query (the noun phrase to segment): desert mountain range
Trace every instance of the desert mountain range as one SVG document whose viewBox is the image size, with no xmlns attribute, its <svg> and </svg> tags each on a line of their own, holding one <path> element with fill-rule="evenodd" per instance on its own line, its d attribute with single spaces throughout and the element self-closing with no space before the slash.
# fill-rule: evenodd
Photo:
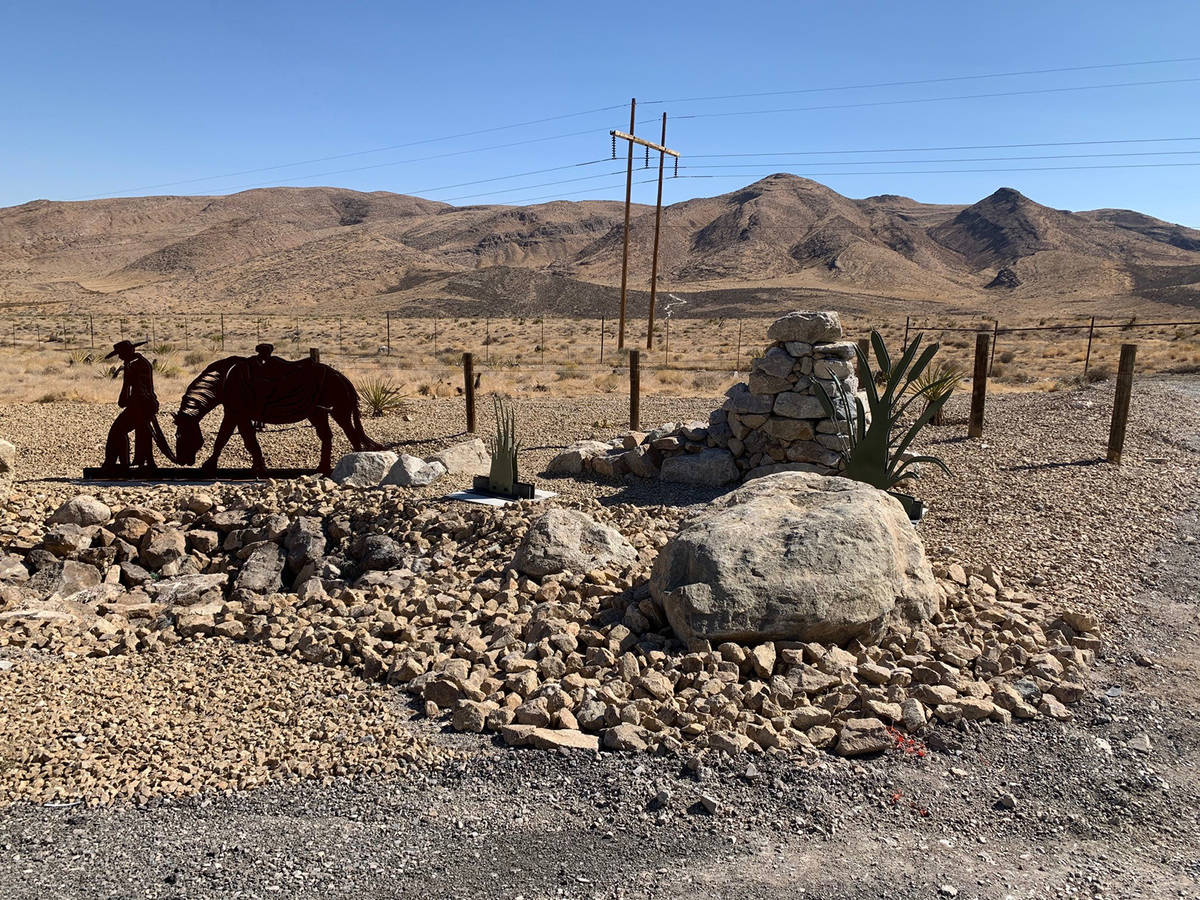
<svg viewBox="0 0 1200 900">
<path fill-rule="evenodd" d="M 623 204 L 609 201 L 559 201 L 530 206 L 458 206 L 405 195 L 325 188 L 281 187 L 217 196 L 162 196 L 70 202 L 36 201 L 0 210 L 0 309 L 123 310 L 291 311 L 301 309 L 456 314 L 599 315 L 613 311 L 620 277 Z M 673 204 L 663 210 L 660 290 L 688 298 L 690 314 L 746 312 L 815 294 L 836 295 L 839 305 L 949 303 L 960 309 L 1035 308 L 1061 303 L 1161 302 L 1200 306 L 1200 232 L 1127 210 L 1060 211 L 1040 205 L 1012 189 L 1001 189 L 969 206 L 925 204 L 892 194 L 852 200 L 812 180 L 778 173 L 730 193 Z M 652 207 L 636 206 L 631 231 L 630 289 L 644 290 L 649 276 L 654 214 Z"/>
</svg>

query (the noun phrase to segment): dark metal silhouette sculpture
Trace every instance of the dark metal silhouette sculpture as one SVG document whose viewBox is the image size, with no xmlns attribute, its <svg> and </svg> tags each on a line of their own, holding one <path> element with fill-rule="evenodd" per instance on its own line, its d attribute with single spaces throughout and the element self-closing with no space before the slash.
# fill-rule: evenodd
<svg viewBox="0 0 1200 900">
<path fill-rule="evenodd" d="M 176 426 L 176 458 L 180 465 L 192 466 L 204 441 L 199 422 L 219 404 L 224 414 L 210 455 L 201 467 L 208 472 L 216 471 L 220 455 L 236 427 L 253 461 L 252 473 L 265 476 L 266 466 L 255 425 L 290 424 L 307 419 L 313 426 L 321 442 L 320 473 L 331 473 L 332 432 L 329 421 L 330 416 L 342 428 L 355 451 L 382 449 L 363 431 L 357 391 L 348 378 L 332 367 L 312 360 L 288 361 L 273 357 L 271 344 L 259 344 L 256 357 L 228 357 L 212 363 L 189 385 L 173 418 Z"/>
<path fill-rule="evenodd" d="M 135 470 L 150 472 L 157 468 L 153 455 L 152 439 L 160 437 L 160 446 L 166 447 L 155 417 L 159 407 L 153 384 L 153 369 L 151 363 L 136 349 L 146 341 L 134 343 L 124 339 L 113 345 L 113 349 L 105 358 L 118 357 L 122 362 L 121 370 L 123 380 L 118 402 L 122 410 L 111 427 L 107 438 L 104 463 L 101 471 L 110 475 L 128 474 Z M 129 436 L 130 431 L 134 433 L 134 451 L 131 463 Z"/>
</svg>

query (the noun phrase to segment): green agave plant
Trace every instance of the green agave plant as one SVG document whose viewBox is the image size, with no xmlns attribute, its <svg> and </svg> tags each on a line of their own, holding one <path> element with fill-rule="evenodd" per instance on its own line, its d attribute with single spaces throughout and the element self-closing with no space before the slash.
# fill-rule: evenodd
<svg viewBox="0 0 1200 900">
<path fill-rule="evenodd" d="M 916 477 L 910 466 L 920 463 L 930 463 L 950 474 L 944 462 L 936 457 L 927 455 L 905 456 L 920 430 L 941 410 L 951 393 L 940 379 L 919 381 L 939 349 L 939 344 L 932 344 L 917 356 L 923 335 L 918 335 L 894 364 L 879 333 L 872 331 L 871 345 L 878 363 L 878 371 L 886 374 L 878 386 L 874 377 L 867 377 L 862 387 L 866 393 L 870 417 L 869 425 L 863 403 L 857 395 L 851 398 L 840 380 L 836 382 L 838 396 L 835 401 L 818 381 L 818 397 L 827 416 L 846 421 L 850 410 L 857 412 L 848 434 L 848 448 L 842 452 L 844 464 L 842 476 L 863 482 L 890 492 L 904 479 Z M 898 428 L 910 405 L 923 402 L 923 410 L 906 429 Z M 869 358 L 858 348 L 860 370 L 873 375 Z"/>
<path fill-rule="evenodd" d="M 489 477 L 489 483 L 493 491 L 511 495 L 518 480 L 518 466 L 517 457 L 520 446 L 515 436 L 515 413 L 511 402 L 507 403 L 499 397 L 493 397 L 497 432 L 492 442 L 492 453 Z"/>
</svg>

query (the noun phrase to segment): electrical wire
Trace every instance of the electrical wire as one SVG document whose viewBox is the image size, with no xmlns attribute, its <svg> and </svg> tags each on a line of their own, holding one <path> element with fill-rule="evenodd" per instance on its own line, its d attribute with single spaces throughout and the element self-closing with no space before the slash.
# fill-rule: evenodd
<svg viewBox="0 0 1200 900">
<path fill-rule="evenodd" d="M 687 153 L 688 159 L 732 157 L 761 157 L 804 155 L 833 155 L 902 152 L 942 152 L 968 150 L 999 149 L 1016 149 L 1042 147 L 1104 145 L 1117 144 L 1181 142 L 1200 141 L 1200 137 L 1172 137 L 1166 138 L 1095 140 L 1030 143 L 928 147 L 828 150 L 703 154 Z"/>
<path fill-rule="evenodd" d="M 1129 87 L 1156 86 L 1199 82 L 1200 77 L 1179 78 L 1151 81 L 1110 83 L 1106 84 L 1033 89 L 925 98 L 910 98 L 838 104 L 686 114 L 673 115 L 671 121 L 761 115 L 770 115 L 786 113 L 920 104 L 927 103 L 1037 95 Z M 648 124 L 659 121 L 658 119 L 644 119 L 637 124 Z"/>
<path fill-rule="evenodd" d="M 1040 69 L 972 75 L 949 76 L 929 79 L 884 82 L 746 93 L 677 98 L 643 101 L 643 105 L 712 101 L 839 91 L 920 85 L 985 79 L 1132 67 L 1193 62 L 1200 61 L 1200 56 L 1167 59 Z"/>
</svg>

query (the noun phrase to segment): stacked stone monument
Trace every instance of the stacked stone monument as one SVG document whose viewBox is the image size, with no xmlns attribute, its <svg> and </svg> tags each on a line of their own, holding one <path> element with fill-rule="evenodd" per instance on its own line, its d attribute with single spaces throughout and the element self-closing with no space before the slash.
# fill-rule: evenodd
<svg viewBox="0 0 1200 900">
<path fill-rule="evenodd" d="M 672 423 L 648 433 L 633 432 L 609 441 L 584 441 L 571 446 L 550 463 L 548 474 L 577 474 L 586 472 L 609 478 L 629 474 L 668 481 L 717 485 L 781 471 L 804 471 L 831 475 L 841 468 L 841 455 L 854 413 L 839 401 L 842 395 L 852 399 L 857 390 L 855 344 L 842 340 L 842 326 L 837 312 L 794 312 L 774 321 L 767 333 L 772 342 L 762 357 L 754 360 L 749 379 L 728 390 L 724 406 L 710 414 L 708 422 Z M 821 386 L 835 402 L 837 418 L 828 416 L 819 398 Z"/>
</svg>

